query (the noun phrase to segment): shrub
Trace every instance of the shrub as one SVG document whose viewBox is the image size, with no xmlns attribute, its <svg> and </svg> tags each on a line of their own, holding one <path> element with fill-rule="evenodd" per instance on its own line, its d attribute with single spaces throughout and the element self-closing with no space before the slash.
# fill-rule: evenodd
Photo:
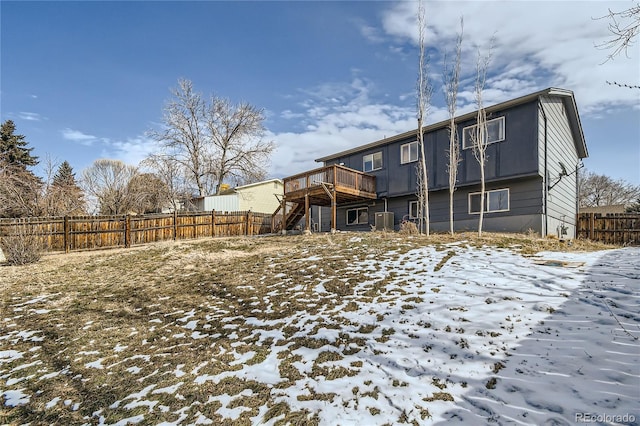
<svg viewBox="0 0 640 426">
<path fill-rule="evenodd" d="M 418 233 L 418 229 L 415 223 L 410 221 L 403 221 L 400 226 L 400 228 L 399 233 L 403 235 L 417 235 Z"/>
<path fill-rule="evenodd" d="M 23 265 L 37 262 L 41 258 L 42 250 L 41 243 L 38 237 L 34 232 L 32 227 L 18 225 L 6 235 L 0 238 L 0 246 L 8 263 L 12 265 Z"/>
</svg>

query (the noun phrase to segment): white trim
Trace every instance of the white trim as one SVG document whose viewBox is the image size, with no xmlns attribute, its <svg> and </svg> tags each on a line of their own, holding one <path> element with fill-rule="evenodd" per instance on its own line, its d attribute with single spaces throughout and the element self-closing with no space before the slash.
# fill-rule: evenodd
<svg viewBox="0 0 640 426">
<path fill-rule="evenodd" d="M 493 213 L 509 211 L 510 209 L 510 188 L 502 188 L 494 190 L 485 191 L 485 207 L 488 207 L 484 211 L 484 213 Z M 489 210 L 488 208 L 489 204 L 489 200 L 490 194 L 498 192 L 502 192 L 503 191 L 507 191 L 507 205 L 506 209 L 494 210 Z M 471 211 L 471 197 L 475 195 L 481 195 L 481 192 L 468 193 L 468 214 L 480 214 L 480 211 L 475 212 Z"/>
<path fill-rule="evenodd" d="M 418 151 L 418 141 L 415 141 L 407 143 L 401 145 L 400 148 L 400 156 L 401 164 L 407 164 L 418 161 L 418 156 L 419 158 Z M 409 161 L 403 161 L 403 157 L 402 153 L 404 146 L 408 146 L 409 152 Z M 411 157 L 411 147 L 409 147 L 413 144 L 417 145 L 416 146 L 416 158 L 412 160 Z"/>
<path fill-rule="evenodd" d="M 494 140 L 488 140 L 489 132 L 487 132 L 487 141 L 488 139 L 487 145 L 490 144 L 500 142 L 505 140 L 506 129 L 505 128 L 505 117 L 501 116 L 491 120 L 487 120 L 487 127 L 491 123 L 500 120 L 501 122 L 501 131 L 498 139 Z M 471 140 L 467 146 L 467 140 L 466 136 L 467 134 L 466 130 L 477 127 L 477 123 L 469 126 L 464 127 L 462 131 L 463 138 L 462 145 L 463 149 L 469 149 L 473 148 Z"/>
</svg>

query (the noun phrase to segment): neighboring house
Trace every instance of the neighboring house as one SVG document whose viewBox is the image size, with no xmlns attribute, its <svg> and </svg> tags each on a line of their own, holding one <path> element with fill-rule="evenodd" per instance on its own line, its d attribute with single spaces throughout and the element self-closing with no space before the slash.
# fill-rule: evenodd
<svg viewBox="0 0 640 426">
<path fill-rule="evenodd" d="M 197 211 L 225 211 L 229 212 L 236 211 L 250 211 L 258 213 L 272 213 L 279 207 L 283 192 L 283 182 L 279 179 L 272 179 L 264 181 L 236 187 L 224 191 L 219 195 L 199 197 L 193 200 Z"/>
<path fill-rule="evenodd" d="M 575 236 L 577 205 L 577 172 L 588 153 L 573 93 L 569 90 L 550 88 L 486 108 L 489 144 L 487 148 L 486 177 L 486 199 L 483 231 L 525 232 L 531 230 L 543 235 L 556 235 L 563 238 Z M 320 158 L 326 169 L 337 165 L 342 174 L 349 169 L 362 175 L 375 177 L 375 196 L 369 196 L 364 192 L 357 197 L 340 201 L 341 183 L 337 184 L 334 226 L 331 221 L 334 214 L 328 207 L 312 209 L 310 224 L 319 222 L 319 229 L 367 230 L 376 225 L 376 218 L 385 218 L 397 229 L 403 219 L 413 219 L 417 212 L 416 171 L 418 156 L 416 130 L 405 133 Z M 480 209 L 480 170 L 471 148 L 470 135 L 475 123 L 476 111 L 456 118 L 457 130 L 460 137 L 461 155 L 454 201 L 455 230 L 477 230 Z M 449 133 L 448 120 L 424 127 L 428 173 L 430 225 L 433 231 L 447 231 L 449 227 L 448 157 Z M 301 203 L 300 192 L 293 192 L 290 184 L 302 181 L 300 175 L 285 179 L 286 200 Z M 330 206 L 331 202 L 317 196 L 307 203 L 318 206 Z M 325 171 L 325 178 L 330 184 L 341 179 L 332 180 L 330 171 Z M 333 187 L 325 184 L 325 192 Z"/>
</svg>

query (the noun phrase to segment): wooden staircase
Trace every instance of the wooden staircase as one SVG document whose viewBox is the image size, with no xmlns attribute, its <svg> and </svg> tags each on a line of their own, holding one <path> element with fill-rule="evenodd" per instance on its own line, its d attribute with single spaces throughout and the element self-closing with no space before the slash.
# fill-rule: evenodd
<svg viewBox="0 0 640 426">
<path fill-rule="evenodd" d="M 284 221 L 284 230 L 290 230 L 294 229 L 295 225 L 301 220 L 305 213 L 305 206 L 301 203 L 297 203 L 287 215 Z"/>
</svg>

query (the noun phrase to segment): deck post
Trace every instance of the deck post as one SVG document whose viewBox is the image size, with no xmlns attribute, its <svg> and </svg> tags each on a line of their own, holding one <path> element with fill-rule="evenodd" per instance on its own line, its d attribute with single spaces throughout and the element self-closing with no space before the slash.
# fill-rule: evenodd
<svg viewBox="0 0 640 426">
<path fill-rule="evenodd" d="M 281 231 L 282 235 L 286 235 L 286 221 L 287 217 L 286 210 L 286 195 L 283 195 L 281 203 L 282 220 L 281 221 Z"/>
<path fill-rule="evenodd" d="M 311 233 L 310 220 L 310 214 L 309 197 L 309 193 L 308 188 L 305 194 L 305 228 L 304 232 L 305 234 L 309 234 Z"/>
<path fill-rule="evenodd" d="M 331 212 L 331 228 L 330 232 L 333 234 L 337 231 L 337 196 L 336 192 L 337 180 L 337 166 L 333 165 L 333 185 L 332 189 Z"/>
</svg>

